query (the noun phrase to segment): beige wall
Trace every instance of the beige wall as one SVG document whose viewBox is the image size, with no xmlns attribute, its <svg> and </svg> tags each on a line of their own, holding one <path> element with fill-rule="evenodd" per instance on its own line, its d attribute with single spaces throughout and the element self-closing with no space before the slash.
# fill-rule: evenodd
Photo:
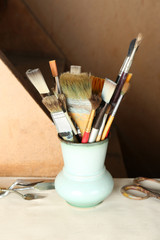
<svg viewBox="0 0 160 240">
<path fill-rule="evenodd" d="M 160 52 L 160 34 L 159 30 L 160 22 L 160 1 L 156 0 L 99 0 L 100 1 L 92 0 L 67 0 L 63 1 L 55 0 L 24 0 L 26 4 L 35 15 L 51 37 L 61 49 L 71 63 L 82 65 L 84 71 L 90 71 L 94 74 L 115 80 L 117 74 L 125 56 L 131 39 L 135 38 L 139 32 L 143 32 L 144 38 L 143 43 L 139 49 L 131 70 L 133 73 L 132 86 L 124 102 L 119 109 L 116 120 L 121 138 L 123 142 L 123 148 L 124 154 L 128 156 L 126 163 L 130 163 L 129 169 L 130 173 L 158 175 L 159 157 L 159 145 L 160 125 L 159 121 L 160 115 L 160 109 L 159 105 L 160 95 L 160 72 L 159 68 Z"/>
<path fill-rule="evenodd" d="M 21 76 L 16 77 L 16 72 L 12 66 L 0 52 L 0 74 L 1 78 L 0 83 L 0 92 L 1 90 L 0 99 L 0 149 L 0 176 L 36 176 L 55 177 L 63 165 L 62 155 L 59 142 L 57 138 L 57 132 L 54 125 L 23 87 L 19 81 Z"/>
</svg>

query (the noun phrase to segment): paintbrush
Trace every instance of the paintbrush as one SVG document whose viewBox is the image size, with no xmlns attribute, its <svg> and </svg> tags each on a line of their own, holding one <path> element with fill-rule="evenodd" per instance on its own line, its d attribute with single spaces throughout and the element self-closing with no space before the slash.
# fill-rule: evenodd
<svg viewBox="0 0 160 240">
<path fill-rule="evenodd" d="M 42 98 L 47 95 L 50 95 L 50 91 L 41 72 L 40 69 L 36 68 L 38 69 L 33 69 L 33 70 L 31 69 L 27 70 L 26 73 L 27 76 L 30 81 L 37 90 L 41 96 Z"/>
<path fill-rule="evenodd" d="M 104 83 L 105 80 L 102 78 L 93 76 L 92 74 L 90 77 L 92 81 L 92 93 L 97 95 L 101 96 L 102 91 Z"/>
<path fill-rule="evenodd" d="M 56 61 L 54 60 L 50 61 L 49 62 L 49 63 L 52 75 L 55 79 L 56 83 L 56 93 L 61 94 L 62 93 L 59 81 L 58 73 L 57 68 Z"/>
<path fill-rule="evenodd" d="M 128 74 L 130 68 L 133 61 L 134 56 L 136 51 L 140 44 L 142 40 L 142 35 L 143 34 L 139 33 L 136 39 L 136 41 L 134 45 L 134 47 L 132 51 L 128 61 L 118 82 L 116 88 L 112 97 L 110 101 L 110 103 L 112 106 L 116 106 L 115 105 L 120 95 L 121 91 L 122 88 L 126 80 L 126 78 Z"/>
<path fill-rule="evenodd" d="M 69 124 L 62 110 L 59 105 L 59 103 L 56 98 L 57 97 L 52 96 L 48 96 L 51 95 L 50 91 L 46 83 L 40 70 L 41 69 L 37 69 L 31 70 L 30 68 L 27 72 L 26 70 L 26 74 L 28 78 L 40 94 L 42 98 L 42 102 L 50 112 L 52 117 L 53 121 L 54 122 L 58 132 L 62 137 L 64 139 L 70 141 L 75 141 L 74 137 L 73 139 L 73 134 Z"/>
<path fill-rule="evenodd" d="M 116 80 L 116 83 L 118 83 L 126 66 L 127 63 L 131 55 L 135 45 L 136 39 L 133 39 L 130 44 L 129 47 L 127 55 L 122 65 Z"/>
<path fill-rule="evenodd" d="M 76 139 L 74 139 L 74 134 L 73 136 L 72 130 L 64 113 L 62 110 L 58 100 L 56 96 L 52 95 L 51 96 L 47 96 L 42 99 L 42 102 L 49 111 L 51 114 L 51 116 L 58 132 L 59 134 L 64 140 L 69 141 L 76 141 Z"/>
<path fill-rule="evenodd" d="M 89 113 L 91 110 L 91 105 L 89 100 L 91 97 L 92 92 L 91 81 L 87 73 L 73 74 L 69 72 L 67 72 L 60 75 L 60 84 L 63 92 L 67 99 L 67 103 L 68 109 L 72 118 L 76 123 L 79 127 L 82 134 L 83 135 L 89 115 Z"/>
<path fill-rule="evenodd" d="M 100 127 L 96 140 L 96 142 L 100 141 L 101 140 L 101 136 L 103 132 L 106 122 L 106 121 L 111 109 L 111 105 L 108 105 L 106 112 L 104 115 L 101 126 Z"/>
<path fill-rule="evenodd" d="M 105 79 L 104 85 L 103 87 L 102 94 L 101 96 L 103 100 L 102 100 L 100 105 L 97 109 L 95 118 L 93 124 L 93 125 L 89 139 L 89 142 L 95 142 L 101 125 L 103 118 L 104 114 L 106 113 L 107 107 L 109 103 L 115 89 L 116 83 L 108 79 Z"/>
<path fill-rule="evenodd" d="M 97 136 L 96 140 L 97 142 L 101 140 L 101 136 L 103 132 L 103 130 L 105 126 L 108 115 L 110 113 L 111 109 L 111 105 L 109 104 L 107 108 L 107 110 L 105 114 L 104 115 L 102 123 Z M 126 80 L 126 82 L 129 82 L 132 76 L 132 73 L 128 73 Z"/>
<path fill-rule="evenodd" d="M 57 85 L 56 89 L 58 90 L 53 91 L 53 92 L 58 100 L 59 102 L 59 104 L 66 117 L 68 122 L 70 124 L 71 130 L 72 128 L 74 135 L 75 133 L 75 137 L 76 137 L 78 142 L 81 142 L 81 140 L 73 123 L 68 114 L 67 109 L 66 103 L 66 99 L 63 93 L 62 93 L 59 81 L 57 68 L 56 63 L 56 61 L 54 60 L 49 62 L 52 74 L 55 77 L 56 81 L 56 87 Z M 74 67 L 77 69 L 77 66 Z M 58 92 L 59 94 L 56 93 Z"/>
<path fill-rule="evenodd" d="M 77 141 L 75 142 L 81 142 L 81 139 L 78 134 L 77 130 L 74 125 L 69 115 L 68 115 L 66 102 L 66 98 L 64 94 L 58 94 L 58 95 L 55 93 L 54 93 L 59 103 L 59 105 L 64 113 L 69 124 L 75 136 L 76 139 L 77 137 Z"/>
<path fill-rule="evenodd" d="M 107 138 L 109 131 L 110 128 L 114 119 L 116 113 L 120 104 L 122 99 L 128 90 L 129 88 L 130 83 L 129 82 L 125 82 L 125 83 L 121 91 L 121 93 L 119 98 L 111 114 L 108 119 L 107 123 L 105 127 L 102 135 L 101 140 L 105 140 L 103 139 Z"/>
<path fill-rule="evenodd" d="M 92 81 L 92 95 L 91 99 L 89 99 L 91 103 L 92 109 L 92 110 L 89 117 L 85 131 L 83 135 L 82 142 L 82 143 L 86 143 L 88 142 L 91 129 L 92 125 L 96 110 L 99 106 L 102 100 L 101 98 L 101 94 L 103 87 L 104 83 L 104 79 L 98 77 L 92 76 L 90 73 L 90 78 Z"/>
<path fill-rule="evenodd" d="M 91 103 L 92 108 L 87 124 L 85 131 L 83 135 L 81 143 L 82 141 L 82 143 L 86 143 L 88 142 L 91 129 L 93 120 L 94 118 L 96 109 L 98 108 L 101 102 L 101 97 L 99 95 L 93 94 L 92 95 L 90 99 L 89 99 Z"/>
</svg>

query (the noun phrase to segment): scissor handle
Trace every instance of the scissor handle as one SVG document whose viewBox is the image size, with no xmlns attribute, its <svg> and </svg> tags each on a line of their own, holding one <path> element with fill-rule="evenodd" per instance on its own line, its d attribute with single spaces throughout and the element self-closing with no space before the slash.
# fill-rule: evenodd
<svg viewBox="0 0 160 240">
<path fill-rule="evenodd" d="M 143 177 L 138 177 L 134 179 L 133 182 L 134 184 L 139 185 L 140 185 L 140 182 L 148 180 L 149 181 L 155 182 L 160 184 L 160 181 L 156 179 L 149 178 Z"/>
<path fill-rule="evenodd" d="M 143 200 L 149 198 L 151 196 L 149 191 L 146 189 L 140 186 L 136 185 L 125 185 L 127 186 L 123 186 L 121 189 L 121 192 L 125 197 L 136 200 Z M 128 190 L 133 190 L 143 192 L 145 194 L 147 195 L 141 197 L 139 196 L 133 195 L 135 194 L 128 193 Z"/>
</svg>

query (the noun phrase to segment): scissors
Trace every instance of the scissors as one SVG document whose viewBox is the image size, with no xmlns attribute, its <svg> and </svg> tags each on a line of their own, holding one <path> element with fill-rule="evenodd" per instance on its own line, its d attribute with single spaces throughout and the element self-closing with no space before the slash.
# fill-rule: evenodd
<svg viewBox="0 0 160 240">
<path fill-rule="evenodd" d="M 29 194 L 29 193 L 24 195 L 20 193 L 19 192 L 19 191 L 24 190 L 33 189 L 44 190 L 48 190 L 55 189 L 54 180 L 38 180 L 40 181 L 33 180 L 27 181 L 29 180 L 24 180 L 18 179 L 20 180 L 16 180 L 8 189 L 4 188 L 0 188 L 0 198 L 2 198 L 6 196 L 10 193 L 16 193 L 25 199 L 30 200 L 37 198 L 36 194 Z M 14 188 L 17 186 L 21 186 L 23 187 Z"/>
<path fill-rule="evenodd" d="M 142 177 L 138 177 L 133 180 L 133 185 L 126 185 L 121 188 L 121 192 L 125 197 L 136 200 L 141 200 L 146 199 L 150 197 L 152 197 L 156 198 L 160 200 L 160 189 L 159 191 L 148 188 L 145 187 L 141 185 L 141 182 L 145 181 L 149 181 L 153 182 L 158 183 L 160 184 L 160 181 L 155 179 L 148 178 Z M 135 194 L 129 193 L 128 191 L 131 190 L 135 190 L 135 192 L 137 191 L 141 192 L 145 194 L 144 196 L 138 196 Z"/>
</svg>

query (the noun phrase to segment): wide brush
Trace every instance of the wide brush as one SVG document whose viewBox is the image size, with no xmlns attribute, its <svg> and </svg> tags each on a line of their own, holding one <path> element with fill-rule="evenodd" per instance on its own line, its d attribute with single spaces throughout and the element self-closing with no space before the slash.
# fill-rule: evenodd
<svg viewBox="0 0 160 240">
<path fill-rule="evenodd" d="M 66 98 L 64 94 L 58 94 L 58 96 L 55 92 L 55 95 L 59 103 L 59 105 L 64 113 L 71 128 L 75 136 L 76 139 L 77 137 L 77 141 L 75 142 L 81 142 L 81 139 L 78 134 L 77 130 L 74 125 L 67 111 Z"/>
<path fill-rule="evenodd" d="M 49 62 L 49 63 L 52 75 L 55 79 L 56 83 L 56 90 L 55 88 L 56 92 L 56 93 L 61 94 L 62 93 L 59 81 L 57 68 L 56 61 L 54 60 L 50 61 Z"/>
<path fill-rule="evenodd" d="M 91 97 L 92 91 L 91 80 L 88 75 L 87 73 L 73 74 L 69 72 L 67 72 L 60 75 L 60 84 L 63 92 L 67 99 L 67 102 L 68 110 L 72 118 L 76 123 L 79 127 L 81 131 L 82 136 L 89 116 L 88 112 L 89 113 L 91 109 L 91 105 L 89 101 Z"/>
<path fill-rule="evenodd" d="M 50 95 L 50 91 L 41 72 L 40 69 L 36 68 L 38 69 L 33 69 L 33 70 L 31 69 L 27 70 L 26 73 L 27 76 L 30 81 L 37 90 L 41 96 L 42 98 L 47 95 Z"/>
<path fill-rule="evenodd" d="M 105 79 L 104 85 L 103 87 L 102 94 L 101 96 L 103 100 L 102 100 L 100 105 L 97 109 L 95 118 L 93 124 L 93 125 L 89 139 L 89 142 L 95 142 L 101 125 L 103 118 L 103 117 L 106 112 L 108 104 L 109 103 L 115 89 L 116 83 L 108 79 Z"/>
<path fill-rule="evenodd" d="M 42 99 L 42 102 L 49 111 L 51 114 L 53 121 L 55 124 L 57 130 L 60 135 L 64 140 L 69 141 L 76 141 L 77 143 L 77 139 L 75 139 L 71 128 L 69 123 L 59 103 L 59 101 L 56 96 L 52 95 L 51 96 L 47 96 Z"/>
<path fill-rule="evenodd" d="M 55 77 L 56 83 L 56 88 L 54 92 L 53 90 L 53 92 L 57 98 L 59 102 L 59 104 L 67 119 L 68 123 L 69 123 L 71 128 L 75 135 L 75 138 L 76 136 L 78 142 L 81 142 L 81 140 L 73 123 L 69 115 L 68 115 L 66 102 L 66 98 L 64 94 L 62 92 L 59 81 L 57 68 L 56 61 L 54 60 L 49 62 L 51 70 L 53 77 Z"/>
<path fill-rule="evenodd" d="M 128 90 L 129 88 L 130 83 L 129 82 L 125 82 L 125 83 L 121 91 L 121 93 L 119 98 L 111 114 L 108 119 L 107 123 L 105 127 L 102 135 L 101 140 L 105 140 L 103 139 L 107 138 L 109 131 L 110 128 L 114 119 L 116 113 L 120 104 L 122 99 Z"/>
</svg>

